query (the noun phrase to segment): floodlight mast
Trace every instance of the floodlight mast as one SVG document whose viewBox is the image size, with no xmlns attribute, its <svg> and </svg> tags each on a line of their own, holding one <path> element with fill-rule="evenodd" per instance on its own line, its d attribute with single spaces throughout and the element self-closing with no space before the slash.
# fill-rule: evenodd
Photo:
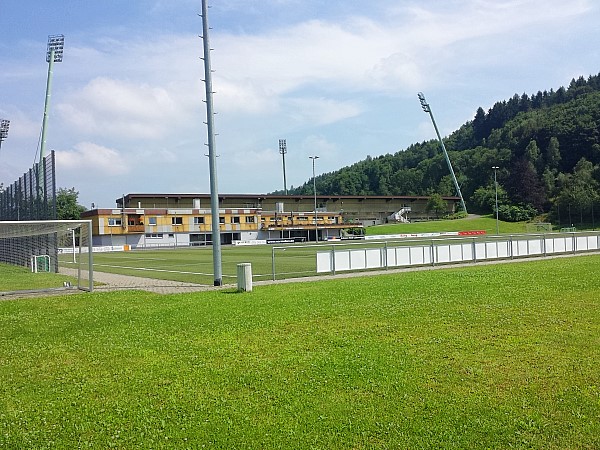
<svg viewBox="0 0 600 450">
<path fill-rule="evenodd" d="M 207 10 L 207 0 L 202 0 L 202 9 L 203 35 L 201 36 L 203 40 L 203 54 L 205 77 L 205 83 L 207 118 L 207 128 L 208 136 L 210 184 L 211 200 L 213 261 L 214 279 L 214 286 L 222 286 L 222 270 L 221 247 L 219 205 L 217 177 L 215 140 L 213 99 L 212 80 L 212 74 L 210 54 L 211 50 L 209 36 L 209 28 Z"/>
<path fill-rule="evenodd" d="M 418 95 L 422 108 L 424 112 L 429 113 L 431 119 L 439 141 L 450 172 L 457 192 L 460 198 L 461 206 L 464 212 L 467 213 L 467 209 L 457 180 L 453 169 L 446 149 L 440 134 L 436 123 L 429 104 L 427 102 L 423 93 L 419 91 Z"/>
<path fill-rule="evenodd" d="M 318 232 L 317 209 L 317 195 L 316 188 L 315 167 L 315 163 L 316 159 L 319 159 L 319 156 L 315 155 L 313 156 L 309 156 L 309 157 L 312 161 L 313 186 L 314 202 L 314 210 L 315 232 L 315 243 L 318 243 Z"/>
<path fill-rule="evenodd" d="M 48 69 L 46 93 L 42 126 L 38 170 L 38 189 L 43 197 L 45 194 L 45 171 L 44 160 L 46 152 L 46 136 L 47 132 L 51 93 L 53 74 L 53 67 L 56 62 L 62 62 L 63 58 L 64 40 L 64 35 L 50 35 L 48 38 L 46 60 L 48 63 Z"/>
<path fill-rule="evenodd" d="M 279 152 L 282 156 L 283 160 L 283 170 L 284 192 L 284 196 L 288 194 L 287 188 L 286 177 L 286 171 L 285 156 L 287 152 L 287 148 L 286 141 L 285 139 L 280 139 L 279 142 Z"/>
<path fill-rule="evenodd" d="M 50 35 L 48 39 L 46 60 L 48 63 L 48 71 L 46 93 L 42 128 L 42 132 L 40 148 L 40 164 L 45 156 L 47 127 L 48 123 L 49 112 L 54 63 L 58 63 L 62 62 L 64 45 L 64 35 Z"/>
<path fill-rule="evenodd" d="M 0 119 L 0 150 L 1 148 L 2 142 L 7 138 L 9 129 L 10 121 L 6 119 Z"/>
</svg>

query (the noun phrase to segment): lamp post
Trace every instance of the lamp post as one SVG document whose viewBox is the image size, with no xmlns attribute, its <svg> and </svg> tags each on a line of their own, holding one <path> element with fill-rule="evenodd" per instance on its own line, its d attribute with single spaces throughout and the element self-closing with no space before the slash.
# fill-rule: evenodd
<svg viewBox="0 0 600 450">
<path fill-rule="evenodd" d="M 0 147 L 1 149 L 2 141 L 7 138 L 9 129 L 10 121 L 5 119 L 1 119 L 0 122 Z"/>
<path fill-rule="evenodd" d="M 280 139 L 279 142 L 279 152 L 282 156 L 283 162 L 283 171 L 284 191 L 284 195 L 286 195 L 287 197 L 288 191 L 287 193 L 286 173 L 285 156 L 287 152 L 287 148 L 286 141 L 285 139 Z"/>
<path fill-rule="evenodd" d="M 450 172 L 457 192 L 460 198 L 461 206 L 464 212 L 467 213 L 467 209 L 457 180 L 453 169 L 447 152 L 436 123 L 433 116 L 430 106 L 427 102 L 422 91 L 417 94 L 424 112 L 429 113 L 431 119 L 439 141 Z"/>
<path fill-rule="evenodd" d="M 494 171 L 495 196 L 495 202 L 496 224 L 496 234 L 499 235 L 499 222 L 498 201 L 498 193 L 497 174 L 497 170 L 500 168 L 497 166 L 491 166 Z"/>
<path fill-rule="evenodd" d="M 315 231 L 315 243 L 318 243 L 318 232 L 317 209 L 317 197 L 316 190 L 315 167 L 315 161 L 320 157 L 315 155 L 313 156 L 309 156 L 309 157 L 312 161 L 313 186 L 314 198 L 314 209 Z"/>
</svg>

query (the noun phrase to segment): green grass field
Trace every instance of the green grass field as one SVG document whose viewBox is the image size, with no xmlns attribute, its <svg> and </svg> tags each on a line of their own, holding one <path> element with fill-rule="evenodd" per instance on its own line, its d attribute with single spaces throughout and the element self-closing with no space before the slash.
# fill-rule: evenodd
<svg viewBox="0 0 600 450">
<path fill-rule="evenodd" d="M 600 278 L 597 274 L 600 255 L 575 257 L 315 282 L 259 286 L 252 293 L 237 294 L 227 290 L 163 296 L 142 292 L 93 293 L 0 302 L 0 448 L 70 449 L 75 448 L 242 448 L 246 449 L 311 448 L 577 449 L 600 448 Z"/>
<path fill-rule="evenodd" d="M 402 224 L 390 224 L 373 226 L 366 228 L 366 235 L 390 234 L 413 233 L 446 232 L 461 231 L 484 230 L 491 235 L 496 235 L 496 222 L 495 217 L 489 216 L 476 216 L 463 219 L 449 220 L 440 220 Z M 526 222 L 520 222 L 512 223 L 510 222 L 499 221 L 499 227 L 500 234 L 517 234 L 526 232 Z"/>
</svg>

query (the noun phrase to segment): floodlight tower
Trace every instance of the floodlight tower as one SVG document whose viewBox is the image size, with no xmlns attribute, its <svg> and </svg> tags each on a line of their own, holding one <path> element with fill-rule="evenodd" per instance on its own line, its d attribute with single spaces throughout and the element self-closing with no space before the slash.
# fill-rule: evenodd
<svg viewBox="0 0 600 450">
<path fill-rule="evenodd" d="M 499 168 L 499 166 L 492 166 L 494 173 L 495 196 L 495 202 L 496 224 L 496 235 L 499 235 L 499 220 L 498 201 L 498 190 L 497 175 L 497 171 Z"/>
<path fill-rule="evenodd" d="M 2 141 L 6 139 L 8 135 L 9 125 L 10 125 L 10 121 L 6 119 L 0 119 L 0 148 L 1 150 Z"/>
<path fill-rule="evenodd" d="M 203 35 L 201 36 L 203 40 L 203 54 L 205 77 L 205 85 L 207 117 L 208 146 L 209 150 L 209 169 L 211 200 L 213 261 L 214 279 L 214 286 L 222 286 L 222 270 L 221 247 L 220 228 L 219 205 L 217 178 L 215 138 L 214 125 L 213 95 L 212 84 L 212 74 L 210 54 L 211 50 L 209 36 L 209 30 L 207 10 L 207 0 L 202 0 L 202 9 Z"/>
<path fill-rule="evenodd" d="M 279 152 L 282 156 L 283 160 L 283 170 L 284 192 L 284 196 L 288 194 L 287 188 L 286 177 L 286 173 L 285 156 L 287 152 L 286 140 L 284 139 L 280 139 L 279 142 Z"/>
<path fill-rule="evenodd" d="M 64 35 L 50 35 L 48 39 L 46 60 L 48 63 L 48 71 L 46 92 L 43 121 L 42 126 L 42 132 L 40 148 L 40 162 L 41 164 L 45 156 L 47 124 L 48 121 L 51 93 L 53 69 L 54 63 L 60 63 L 63 59 L 64 39 Z"/>
<path fill-rule="evenodd" d="M 431 119 L 439 141 L 450 172 L 457 192 L 460 198 L 461 206 L 466 214 L 467 210 L 460 188 L 453 169 L 447 152 L 436 123 L 429 104 L 427 102 L 423 93 L 419 91 L 418 96 L 424 112 L 429 113 Z"/>
<path fill-rule="evenodd" d="M 317 196 L 316 189 L 315 166 L 315 161 L 320 157 L 315 155 L 313 156 L 309 156 L 309 157 L 312 161 L 313 186 L 314 198 L 314 209 L 315 231 L 315 243 L 318 243 L 318 232 L 317 209 Z"/>
</svg>

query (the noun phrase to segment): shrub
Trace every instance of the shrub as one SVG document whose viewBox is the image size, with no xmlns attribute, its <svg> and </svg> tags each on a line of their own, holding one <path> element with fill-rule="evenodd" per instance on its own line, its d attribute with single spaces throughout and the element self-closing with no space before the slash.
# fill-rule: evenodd
<svg viewBox="0 0 600 450">
<path fill-rule="evenodd" d="M 498 213 L 499 219 L 509 222 L 515 222 L 526 221 L 530 220 L 538 214 L 537 210 L 530 205 L 501 205 L 498 209 Z"/>
</svg>

